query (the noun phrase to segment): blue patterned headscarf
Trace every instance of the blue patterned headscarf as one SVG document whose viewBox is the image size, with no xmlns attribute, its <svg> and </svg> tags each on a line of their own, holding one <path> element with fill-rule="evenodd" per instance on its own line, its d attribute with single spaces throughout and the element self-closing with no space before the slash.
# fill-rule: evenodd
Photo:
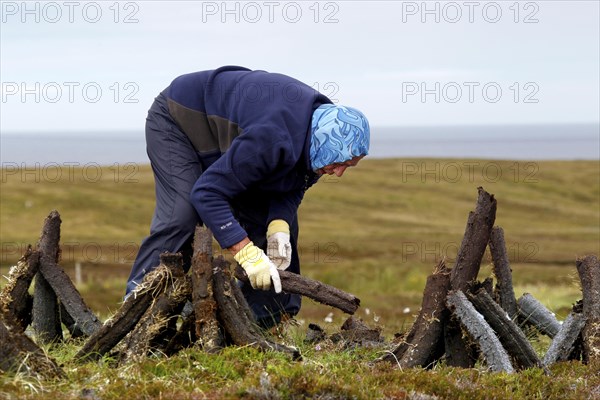
<svg viewBox="0 0 600 400">
<path fill-rule="evenodd" d="M 369 124 L 365 116 L 359 111 L 353 108 L 328 104 L 324 104 L 317 108 L 312 114 L 310 154 L 311 166 L 315 171 L 327 165 L 348 161 L 354 157 L 368 154 L 370 139 L 370 131 Z"/>
</svg>

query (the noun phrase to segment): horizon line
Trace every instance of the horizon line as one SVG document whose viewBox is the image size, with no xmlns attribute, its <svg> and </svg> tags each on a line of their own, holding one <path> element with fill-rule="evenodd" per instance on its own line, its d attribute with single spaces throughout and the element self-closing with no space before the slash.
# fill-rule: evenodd
<svg viewBox="0 0 600 400">
<path fill-rule="evenodd" d="M 521 123 L 517 122 L 503 123 L 492 123 L 438 124 L 416 124 L 394 125 L 380 125 L 372 126 L 371 129 L 408 128 L 442 128 L 465 127 L 504 127 L 519 126 L 523 127 L 536 126 L 572 126 L 576 125 L 585 126 L 600 126 L 600 121 L 581 121 L 577 122 L 529 122 Z M 31 134 L 79 134 L 83 132 L 90 133 L 129 133 L 143 131 L 143 127 L 138 129 L 130 128 L 119 128 L 103 130 L 95 129 L 87 129 L 83 128 L 79 129 L 59 130 L 8 130 L 0 129 L 0 135 Z"/>
</svg>

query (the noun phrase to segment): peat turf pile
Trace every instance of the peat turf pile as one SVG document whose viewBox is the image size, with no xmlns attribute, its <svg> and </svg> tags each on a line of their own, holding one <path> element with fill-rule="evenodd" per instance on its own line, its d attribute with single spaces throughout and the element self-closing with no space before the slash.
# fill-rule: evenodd
<svg viewBox="0 0 600 400">
<path fill-rule="evenodd" d="M 502 228 L 494 226 L 497 203 L 495 198 L 480 187 L 475 211 L 469 214 L 465 232 L 454 266 L 449 270 L 442 260 L 427 280 L 420 312 L 412 328 L 394 350 L 378 360 L 397 363 L 401 368 L 418 366 L 428 368 L 443 360 L 450 366 L 473 367 L 478 360 L 483 361 L 491 370 L 511 372 L 532 367 L 544 368 L 557 361 L 572 359 L 580 359 L 587 363 L 600 363 L 600 264 L 597 256 L 591 255 L 577 259 L 576 266 L 581 282 L 583 299 L 574 305 L 572 311 L 561 325 L 553 314 L 528 293 L 516 300 L 512 283 L 512 274 L 509 262 Z M 543 359 L 539 359 L 522 329 L 532 327 L 542 334 L 548 335 L 553 340 Z M 480 283 L 477 279 L 483 255 L 488 245 L 491 253 L 496 284 L 494 288 L 491 277 Z"/>
<path fill-rule="evenodd" d="M 171 355 L 188 346 L 197 345 L 210 352 L 214 352 L 229 344 L 253 346 L 265 350 L 282 351 L 295 360 L 302 358 L 296 348 L 279 344 L 265 337 L 258 325 L 235 279 L 247 280 L 244 271 L 238 266 L 234 278 L 229 262 L 222 257 L 212 257 L 212 234 L 206 228 L 196 227 L 193 259 L 189 273 L 184 272 L 182 254 L 162 253 L 159 264 L 127 298 L 112 318 L 102 323 L 87 306 L 73 283 L 60 265 L 60 215 L 53 210 L 44 222 L 41 236 L 35 250 L 30 246 L 9 274 L 9 281 L 0 294 L 0 370 L 18 370 L 48 376 L 62 376 L 62 370 L 24 333 L 30 325 L 38 343 L 58 343 L 64 340 L 62 325 L 67 328 L 72 338 L 85 337 L 85 342 L 75 357 L 81 362 L 95 360 L 109 353 L 121 363 L 145 357 L 151 352 Z M 358 309 L 360 302 L 358 298 L 329 285 L 285 271 L 280 271 L 282 289 L 287 292 L 299 294 L 351 314 Z M 35 276 L 33 296 L 28 293 Z"/>
</svg>

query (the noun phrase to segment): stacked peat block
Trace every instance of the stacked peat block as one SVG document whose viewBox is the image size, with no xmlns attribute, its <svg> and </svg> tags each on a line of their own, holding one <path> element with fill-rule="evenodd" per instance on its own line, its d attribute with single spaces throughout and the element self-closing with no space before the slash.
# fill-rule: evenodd
<svg viewBox="0 0 600 400">
<path fill-rule="evenodd" d="M 483 360 L 490 370 L 507 372 L 534 367 L 541 367 L 549 374 L 547 367 L 557 361 L 580 358 L 587 363 L 600 363 L 600 264 L 597 257 L 592 255 L 576 260 L 577 269 L 582 283 L 583 300 L 574 306 L 572 311 L 562 325 L 556 319 L 553 314 L 528 293 L 516 301 L 512 283 L 512 276 L 502 228 L 494 226 L 497 202 L 495 198 L 480 187 L 475 211 L 469 214 L 465 233 L 453 269 L 448 269 L 442 260 L 428 278 L 425 286 L 422 306 L 415 322 L 403 341 L 391 352 L 377 360 L 395 362 L 400 368 L 421 367 L 428 368 L 443 360 L 448 365 L 466 368 L 473 367 L 478 359 Z M 533 326 L 541 333 L 554 339 L 543 360 L 539 358 L 520 326 Z M 490 278 L 483 282 L 476 281 L 485 249 L 489 245 L 492 257 L 494 275 L 498 281 L 494 289 Z"/>
<path fill-rule="evenodd" d="M 53 210 L 44 222 L 41 237 L 35 250 L 29 247 L 16 266 L 11 269 L 8 282 L 0 294 L 0 370 L 25 371 L 44 376 L 59 376 L 63 373 L 53 360 L 47 357 L 38 344 L 56 345 L 67 338 L 63 337 L 63 324 L 72 338 L 83 338 L 84 344 L 74 358 L 80 361 L 96 360 L 109 353 L 121 363 L 135 361 L 154 353 L 171 355 L 188 346 L 197 345 L 209 352 L 214 352 L 229 344 L 253 346 L 263 350 L 282 351 L 295 360 L 302 358 L 297 349 L 274 342 L 259 327 L 235 279 L 248 280 L 242 269 L 237 269 L 235 278 L 228 262 L 221 256 L 212 258 L 212 234 L 206 228 L 196 227 L 191 273 L 185 274 L 181 254 L 164 253 L 160 255 L 160 263 L 126 299 L 114 315 L 102 324 L 87 306 L 60 264 L 60 215 Z M 281 270 L 282 287 L 285 292 L 300 294 L 353 315 L 361 301 L 354 296 L 326 284 Z M 30 325 L 36 342 L 24 333 Z M 28 293 L 35 276 L 34 295 Z"/>
</svg>

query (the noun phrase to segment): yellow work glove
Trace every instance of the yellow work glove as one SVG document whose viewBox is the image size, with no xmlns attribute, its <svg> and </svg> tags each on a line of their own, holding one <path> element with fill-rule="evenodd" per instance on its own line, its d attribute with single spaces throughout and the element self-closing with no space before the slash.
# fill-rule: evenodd
<svg viewBox="0 0 600 400">
<path fill-rule="evenodd" d="M 276 267 L 269 259 L 261 249 L 250 242 L 233 257 L 242 267 L 248 276 L 251 285 L 254 289 L 269 290 L 271 286 L 271 279 L 273 282 L 275 293 L 280 293 L 282 289 L 279 274 Z"/>
<path fill-rule="evenodd" d="M 289 226 L 287 222 L 280 219 L 275 219 L 269 224 L 267 232 L 267 254 L 269 258 L 279 270 L 284 270 L 290 267 L 292 251 L 290 240 Z"/>
</svg>

